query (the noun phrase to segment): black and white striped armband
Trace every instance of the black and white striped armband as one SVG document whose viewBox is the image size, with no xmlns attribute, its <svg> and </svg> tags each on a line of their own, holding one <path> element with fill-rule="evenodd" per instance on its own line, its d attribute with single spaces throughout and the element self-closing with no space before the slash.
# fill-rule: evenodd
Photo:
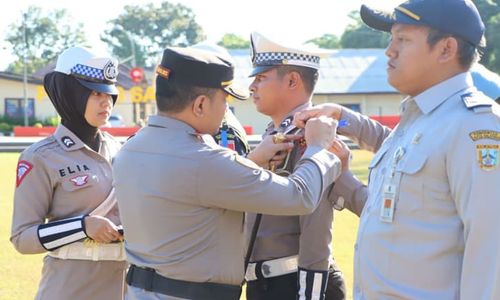
<svg viewBox="0 0 500 300">
<path fill-rule="evenodd" d="M 298 274 L 297 278 L 298 282 L 298 300 L 324 300 L 325 298 L 326 287 L 328 278 L 328 271 L 316 271 L 304 269 L 299 267 L 298 270 Z"/>
<path fill-rule="evenodd" d="M 87 237 L 85 230 L 84 221 L 85 215 L 60 220 L 46 223 L 39 225 L 38 230 L 38 237 L 42 245 L 46 250 L 51 251 L 63 246 L 77 241 Z"/>
</svg>

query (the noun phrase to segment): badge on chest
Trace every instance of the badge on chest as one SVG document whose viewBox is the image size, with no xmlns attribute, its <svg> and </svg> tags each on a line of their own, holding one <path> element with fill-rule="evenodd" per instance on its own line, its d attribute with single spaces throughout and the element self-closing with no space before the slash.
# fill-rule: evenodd
<svg viewBox="0 0 500 300">
<path fill-rule="evenodd" d="M 395 184 L 396 167 L 406 153 L 405 148 L 403 147 L 398 147 L 395 152 L 392 161 L 389 174 L 383 187 L 382 199 L 380 213 L 380 221 L 388 223 L 392 223 L 394 219 L 395 204 L 396 198 L 396 192 L 397 188 Z"/>
</svg>

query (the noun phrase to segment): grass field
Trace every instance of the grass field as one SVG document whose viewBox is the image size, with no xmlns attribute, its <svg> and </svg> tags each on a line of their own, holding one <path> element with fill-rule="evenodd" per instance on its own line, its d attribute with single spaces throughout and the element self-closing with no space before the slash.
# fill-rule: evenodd
<svg viewBox="0 0 500 300">
<path fill-rule="evenodd" d="M 15 170 L 19 153 L 0 153 L 0 275 L 0 300 L 24 300 L 33 299 L 37 288 L 40 275 L 43 255 L 21 255 L 16 252 L 9 241 L 12 212 L 12 201 L 15 184 Z M 346 279 L 349 298 L 351 299 L 353 250 L 358 224 L 358 218 L 348 211 L 336 212 L 334 231 L 334 257 L 342 269 Z M 366 181 L 366 166 L 373 155 L 364 151 L 353 151 L 354 158 L 351 167 L 359 178 Z"/>
</svg>

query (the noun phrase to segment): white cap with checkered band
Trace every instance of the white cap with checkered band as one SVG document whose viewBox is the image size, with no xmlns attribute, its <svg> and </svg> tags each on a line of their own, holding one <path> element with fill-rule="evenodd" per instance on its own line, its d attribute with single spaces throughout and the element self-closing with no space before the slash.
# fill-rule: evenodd
<svg viewBox="0 0 500 300">
<path fill-rule="evenodd" d="M 60 54 L 57 61 L 56 66 L 54 71 L 59 72 L 74 77 L 84 86 L 92 90 L 112 95 L 117 95 L 118 91 L 115 85 L 118 74 L 118 61 L 112 58 L 103 56 L 99 57 L 88 49 L 76 46 L 67 49 Z"/>
<path fill-rule="evenodd" d="M 266 71 L 274 67 L 282 65 L 291 65 L 311 68 L 314 69 L 319 70 L 320 66 L 320 58 L 326 57 L 333 52 L 323 49 L 315 48 L 313 49 L 304 45 L 299 47 L 290 47 L 284 46 L 270 40 L 259 33 L 253 32 L 251 35 L 251 55 L 253 67 L 254 67 L 249 77 L 252 77 L 258 74 Z"/>
</svg>

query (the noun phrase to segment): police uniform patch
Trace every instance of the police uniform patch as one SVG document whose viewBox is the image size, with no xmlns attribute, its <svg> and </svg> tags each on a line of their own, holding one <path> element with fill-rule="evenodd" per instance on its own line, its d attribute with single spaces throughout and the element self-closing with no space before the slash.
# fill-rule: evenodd
<svg viewBox="0 0 500 300">
<path fill-rule="evenodd" d="M 80 175 L 82 176 L 77 176 L 69 180 L 76 186 L 82 186 L 86 184 L 87 184 L 89 175 Z"/>
<path fill-rule="evenodd" d="M 478 157 L 478 162 L 480 166 L 481 169 L 488 171 L 495 169 L 498 166 L 499 162 L 499 153 L 500 145 L 476 145 L 476 149 Z"/>
<path fill-rule="evenodd" d="M 236 162 L 246 167 L 253 169 L 259 170 L 262 168 L 252 161 L 241 156 L 236 153 L 235 152 L 234 158 L 235 162 Z"/>
<path fill-rule="evenodd" d="M 33 165 L 27 161 L 23 160 L 20 160 L 18 163 L 17 167 L 16 186 L 17 188 L 21 184 L 23 180 L 33 168 Z"/>
<path fill-rule="evenodd" d="M 75 143 L 69 136 L 65 136 L 61 138 L 61 142 L 68 148 L 69 148 L 75 145 Z"/>
<path fill-rule="evenodd" d="M 482 139 L 489 139 L 493 140 L 500 141 L 500 132 L 496 131 L 488 130 L 479 130 L 477 131 L 476 131 L 469 133 L 470 138 L 474 141 L 476 141 Z"/>
<path fill-rule="evenodd" d="M 171 71 L 170 69 L 163 67 L 160 65 L 158 65 L 156 71 L 157 74 L 162 77 L 166 79 L 168 79 L 170 75 Z"/>
</svg>

